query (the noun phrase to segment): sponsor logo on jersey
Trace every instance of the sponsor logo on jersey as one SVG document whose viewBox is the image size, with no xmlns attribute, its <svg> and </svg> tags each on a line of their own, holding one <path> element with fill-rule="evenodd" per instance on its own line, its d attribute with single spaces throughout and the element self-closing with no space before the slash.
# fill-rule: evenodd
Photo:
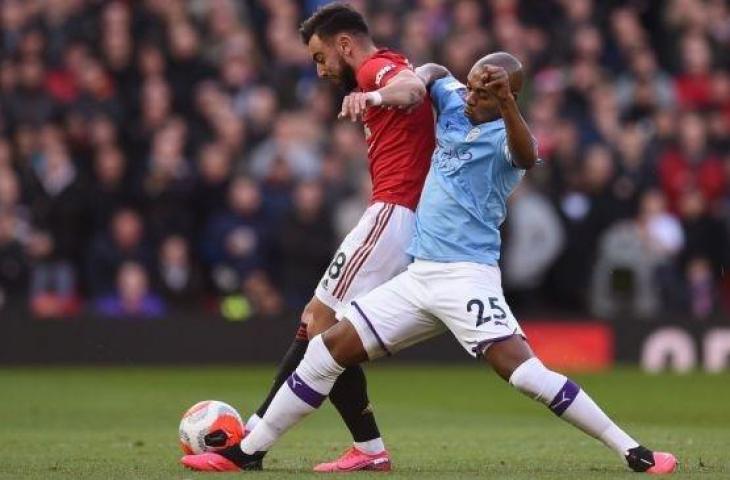
<svg viewBox="0 0 730 480">
<path fill-rule="evenodd" d="M 377 87 L 380 87 L 380 85 L 384 76 L 389 72 L 394 69 L 395 69 L 395 65 L 393 64 L 388 64 L 380 69 L 377 73 L 375 77 L 375 83 Z"/>
<path fill-rule="evenodd" d="M 434 163 L 435 167 L 443 173 L 447 175 L 455 173 L 463 164 L 473 159 L 472 153 L 467 145 L 460 145 L 452 147 L 448 145 L 437 144 L 436 157 L 435 155 Z"/>
</svg>

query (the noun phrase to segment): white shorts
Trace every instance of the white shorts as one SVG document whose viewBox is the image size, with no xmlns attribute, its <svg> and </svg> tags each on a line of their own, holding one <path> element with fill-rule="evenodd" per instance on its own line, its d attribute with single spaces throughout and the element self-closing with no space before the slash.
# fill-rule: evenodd
<svg viewBox="0 0 730 480">
<path fill-rule="evenodd" d="M 368 292 L 404 271 L 412 259 L 406 252 L 412 238 L 415 225 L 415 213 L 408 208 L 395 204 L 376 202 L 368 207 L 358 223 L 343 241 L 318 285 L 315 294 L 318 299 L 334 310 L 339 318 L 350 301 Z"/>
<path fill-rule="evenodd" d="M 448 330 L 452 332 L 463 347 L 473 356 L 481 356 L 488 347 L 494 343 L 517 334 L 524 337 L 524 333 L 506 303 L 501 286 L 500 271 L 498 267 L 466 262 L 446 263 L 416 260 L 407 270 L 388 282 L 350 303 L 345 316 L 355 327 L 371 360 L 382 356 L 391 354 Z"/>
</svg>

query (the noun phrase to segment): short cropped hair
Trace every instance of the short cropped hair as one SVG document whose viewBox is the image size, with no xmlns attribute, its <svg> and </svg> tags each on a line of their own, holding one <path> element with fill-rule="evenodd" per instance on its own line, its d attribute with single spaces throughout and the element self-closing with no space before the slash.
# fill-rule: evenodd
<svg viewBox="0 0 730 480">
<path fill-rule="evenodd" d="M 302 23 L 299 30 L 301 38 L 305 45 L 308 44 L 311 38 L 315 34 L 324 39 L 329 38 L 339 33 L 345 32 L 358 35 L 369 35 L 369 29 L 363 16 L 349 4 L 334 2 L 319 8 L 307 19 Z"/>
</svg>

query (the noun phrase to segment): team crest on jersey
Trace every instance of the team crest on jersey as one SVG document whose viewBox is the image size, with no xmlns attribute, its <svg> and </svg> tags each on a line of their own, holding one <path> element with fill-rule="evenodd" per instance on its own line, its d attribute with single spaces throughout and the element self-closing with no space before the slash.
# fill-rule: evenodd
<svg viewBox="0 0 730 480">
<path fill-rule="evenodd" d="M 479 137 L 480 131 L 480 127 L 473 127 L 467 134 L 465 138 L 465 142 L 470 142 L 474 140 Z"/>
<path fill-rule="evenodd" d="M 455 80 L 450 82 L 444 86 L 444 89 L 448 91 L 453 91 L 463 89 L 465 89 L 465 85 L 460 82 Z"/>
</svg>

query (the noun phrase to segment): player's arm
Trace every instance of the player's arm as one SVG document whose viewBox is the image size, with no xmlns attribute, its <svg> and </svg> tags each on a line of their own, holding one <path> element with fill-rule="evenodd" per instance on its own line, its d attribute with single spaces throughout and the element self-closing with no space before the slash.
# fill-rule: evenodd
<svg viewBox="0 0 730 480">
<path fill-rule="evenodd" d="M 426 88 L 414 72 L 410 70 L 402 70 L 387 82 L 385 86 L 373 92 L 367 92 L 373 96 L 380 95 L 382 105 L 406 107 L 420 103 L 426 94 Z"/>
<path fill-rule="evenodd" d="M 428 90 L 436 80 L 446 77 L 450 75 L 448 69 L 441 65 L 433 63 L 427 63 L 416 68 L 415 72 L 417 76 L 423 83 Z"/>
<path fill-rule="evenodd" d="M 350 94 L 343 99 L 342 108 L 338 118 L 348 117 L 355 122 L 364 113 L 368 106 L 387 106 L 408 107 L 420 103 L 426 94 L 426 89 L 423 83 L 413 71 L 404 69 L 386 81 L 386 85 L 379 89 L 368 92 L 355 92 Z"/>
<path fill-rule="evenodd" d="M 516 100 L 510 88 L 509 77 L 507 73 L 503 68 L 491 65 L 486 65 L 484 70 L 485 74 L 483 78 L 485 89 L 496 97 L 505 126 L 507 141 L 513 164 L 522 169 L 531 169 L 537 161 L 537 147 L 536 142 L 519 110 Z"/>
</svg>

